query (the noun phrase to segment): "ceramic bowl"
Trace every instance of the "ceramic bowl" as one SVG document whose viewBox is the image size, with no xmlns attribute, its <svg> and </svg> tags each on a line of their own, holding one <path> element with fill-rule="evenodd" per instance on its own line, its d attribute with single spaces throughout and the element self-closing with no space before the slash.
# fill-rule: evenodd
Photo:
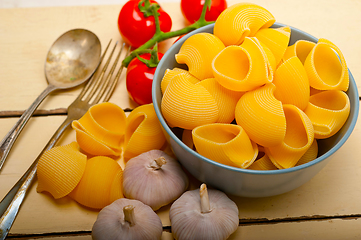
<svg viewBox="0 0 361 240">
<path fill-rule="evenodd" d="M 181 65 L 176 62 L 175 57 L 184 41 L 189 37 L 197 33 L 204 32 L 213 33 L 214 24 L 200 28 L 188 34 L 176 42 L 165 54 L 161 60 L 156 70 L 153 81 L 152 94 L 154 107 L 165 134 L 171 146 L 174 153 L 182 165 L 196 178 L 200 181 L 229 194 L 245 197 L 264 197 L 278 195 L 293 190 L 307 182 L 317 174 L 331 159 L 349 137 L 355 126 L 358 115 L 359 101 L 359 97 L 356 84 L 350 71 L 350 85 L 347 93 L 350 99 L 351 109 L 349 117 L 345 124 L 339 132 L 332 137 L 318 142 L 319 146 L 319 154 L 317 159 L 305 164 L 288 169 L 264 171 L 250 170 L 233 167 L 221 164 L 204 157 L 188 147 L 179 139 L 179 134 L 168 126 L 162 115 L 160 108 L 162 95 L 160 85 L 163 76 L 166 69 L 170 69 L 177 67 L 187 69 L 186 65 Z M 291 27 L 291 34 L 290 45 L 294 44 L 297 40 L 302 39 L 314 42 L 317 42 L 318 39 L 298 29 Z M 275 23 L 272 27 L 279 27 L 284 26 L 283 24 Z"/>
</svg>

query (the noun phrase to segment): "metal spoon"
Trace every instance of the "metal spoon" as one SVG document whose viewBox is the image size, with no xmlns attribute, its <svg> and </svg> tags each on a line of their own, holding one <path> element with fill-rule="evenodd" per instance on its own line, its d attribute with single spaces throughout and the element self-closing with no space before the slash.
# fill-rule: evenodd
<svg viewBox="0 0 361 240">
<path fill-rule="evenodd" d="M 12 146 L 23 128 L 41 102 L 52 92 L 59 89 L 68 89 L 79 85 L 86 81 L 93 75 L 99 64 L 101 56 L 101 44 L 97 36 L 93 33 L 85 29 L 73 29 L 60 36 L 52 45 L 47 55 L 45 63 L 45 75 L 49 85 L 37 98 L 23 114 L 17 122 L 0 143 L 0 172 Z"/>
</svg>

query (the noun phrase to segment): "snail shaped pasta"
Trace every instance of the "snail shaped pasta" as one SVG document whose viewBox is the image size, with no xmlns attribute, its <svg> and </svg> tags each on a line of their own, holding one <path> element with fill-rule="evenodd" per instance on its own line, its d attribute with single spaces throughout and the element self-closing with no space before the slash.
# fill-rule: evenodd
<svg viewBox="0 0 361 240">
<path fill-rule="evenodd" d="M 240 46 L 229 46 L 223 49 L 214 59 L 212 63 L 212 68 L 214 76 L 223 87 L 237 91 L 249 91 L 268 83 L 272 82 L 273 78 L 273 72 L 264 49 L 256 38 L 248 38 L 248 36 Z"/>
<path fill-rule="evenodd" d="M 172 127 L 178 127 L 191 130 L 196 127 L 202 125 L 216 122 L 219 117 L 219 113 L 218 106 L 214 98 L 206 88 L 198 84 L 194 84 L 188 80 L 186 75 L 182 73 L 174 76 L 163 96 L 161 103 L 161 111 L 168 124 Z"/>
<path fill-rule="evenodd" d="M 55 147 L 45 152 L 40 158 L 37 167 L 37 173 L 38 181 L 37 192 L 41 192 L 46 191 L 50 193 L 55 199 L 61 198 L 69 194 L 77 185 L 80 181 L 82 177 L 86 167 L 87 156 L 83 154 L 79 151 L 79 146 L 75 141 L 67 145 Z"/>
<path fill-rule="evenodd" d="M 343 55 L 339 48 L 331 42 L 325 39 L 319 39 L 318 43 L 314 47 L 309 54 L 306 59 L 304 64 L 309 80 L 311 88 L 312 87 L 319 90 L 338 90 L 347 91 L 349 86 L 349 75 L 347 66 Z"/>
<path fill-rule="evenodd" d="M 316 139 L 314 139 L 314 140 L 310 147 L 306 152 L 299 160 L 296 165 L 297 166 L 307 163 L 316 159 L 318 155 L 318 144 Z"/>
<path fill-rule="evenodd" d="M 315 139 L 322 139 L 327 138 L 332 136 L 339 131 L 346 121 L 349 115 L 350 111 L 350 102 L 348 96 L 345 92 L 338 90 L 331 90 L 325 91 L 310 96 L 309 103 L 305 110 L 305 112 L 310 119 L 313 125 L 315 132 Z"/>
<path fill-rule="evenodd" d="M 253 37 L 259 29 L 263 28 L 267 28 L 273 25 L 275 21 L 274 17 L 269 11 L 262 7 L 258 5 L 250 3 L 239 3 L 231 6 L 226 9 L 220 14 L 215 23 L 214 28 L 214 34 L 227 46 L 234 45 L 238 45 L 242 43 L 246 37 Z"/>
<path fill-rule="evenodd" d="M 192 134 L 195 147 L 198 153 L 212 160 L 226 165 L 243 168 L 246 168 L 254 162 L 258 154 L 258 149 L 257 144 L 250 140 L 248 136 L 241 126 L 233 124 L 213 123 L 215 124 L 209 124 L 197 127 L 193 129 Z"/>
<path fill-rule="evenodd" d="M 188 67 L 190 75 L 191 74 L 200 80 L 213 77 L 212 72 L 212 61 L 215 56 L 225 47 L 221 40 L 214 35 L 209 33 L 197 33 L 188 38 L 182 45 L 179 51 L 175 56 L 176 61 L 180 64 L 186 64 Z"/>
<path fill-rule="evenodd" d="M 157 117 L 152 103 L 139 106 L 132 111 L 127 118 L 126 124 L 125 137 L 125 147 L 123 156 L 125 161 L 127 161 L 132 158 L 144 152 L 154 149 L 161 149 L 164 144 L 166 140 L 162 130 L 161 126 Z"/>
<path fill-rule="evenodd" d="M 166 89 L 173 77 L 181 73 L 187 74 L 186 75 L 185 77 L 191 82 L 195 84 L 201 81 L 192 75 L 186 70 L 179 68 L 175 68 L 173 69 L 168 69 L 166 70 L 161 82 L 161 90 L 163 95 L 166 90 Z"/>
<path fill-rule="evenodd" d="M 247 133 L 251 140 L 262 146 L 267 147 L 276 146 L 282 142 L 286 133 L 286 120 L 281 101 L 277 100 L 274 96 L 275 86 L 272 82 L 254 90 L 247 92 L 241 97 L 236 106 L 235 115 L 236 121 Z"/>
<path fill-rule="evenodd" d="M 277 69 L 274 75 L 274 79 L 272 83 L 276 86 L 274 96 L 284 104 L 292 104 L 296 106 L 302 110 L 304 110 L 308 104 L 309 100 L 310 92 L 310 88 L 308 79 L 307 74 L 299 58 L 295 57 L 291 57 L 283 62 Z"/>
<path fill-rule="evenodd" d="M 311 121 L 304 112 L 295 106 L 290 104 L 284 104 L 283 107 L 286 119 L 287 124 L 286 133 L 284 139 L 281 144 L 271 147 L 265 147 L 265 152 L 271 160 L 275 166 L 280 169 L 284 169 L 294 167 L 299 160 L 306 152 L 310 147 L 314 140 L 314 131 L 313 126 Z"/>
<path fill-rule="evenodd" d="M 122 143 L 124 139 L 126 116 L 122 108 L 113 103 L 105 102 L 93 106 L 85 113 L 83 117 L 76 121 L 72 121 L 72 126 L 76 133 L 76 139 L 81 149 L 90 154 L 95 155 L 112 155 L 119 156 L 121 152 Z"/>
<path fill-rule="evenodd" d="M 267 155 L 268 154 L 263 153 L 263 156 L 258 159 L 249 166 L 248 169 L 255 170 L 276 170 L 278 169 L 272 162 Z"/>
<path fill-rule="evenodd" d="M 104 156 L 98 156 L 91 158 L 87 161 L 84 173 L 79 183 L 75 188 L 69 195 L 73 199 L 82 205 L 90 208 L 97 209 L 101 209 L 110 204 L 117 199 L 123 198 L 122 183 L 122 178 L 123 170 L 117 162 L 111 158 Z"/>
<path fill-rule="evenodd" d="M 302 64 L 304 64 L 305 60 L 316 44 L 313 42 L 312 42 L 305 40 L 298 40 L 292 45 L 287 47 L 287 48 L 284 54 L 283 59 L 286 60 L 292 57 L 298 57 Z"/>
</svg>

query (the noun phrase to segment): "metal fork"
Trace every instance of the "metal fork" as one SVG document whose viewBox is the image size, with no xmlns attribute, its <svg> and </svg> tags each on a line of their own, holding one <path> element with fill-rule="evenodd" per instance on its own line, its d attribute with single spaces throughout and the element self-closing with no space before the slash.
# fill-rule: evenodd
<svg viewBox="0 0 361 240">
<path fill-rule="evenodd" d="M 72 121 L 80 119 L 90 107 L 102 101 L 106 102 L 109 100 L 118 81 L 123 69 L 122 65 L 118 70 L 116 75 L 112 80 L 112 77 L 125 45 L 124 43 L 115 59 L 111 69 L 105 79 L 105 74 L 117 44 L 115 44 L 106 63 L 99 74 L 100 68 L 97 72 L 84 88 L 76 99 L 68 108 L 68 113 L 67 117 L 49 141 L 42 151 L 22 177 L 18 181 L 3 199 L 0 204 L 0 212 L 1 216 L 0 221 L 0 239 L 2 240 L 6 238 L 15 219 L 26 194 L 36 174 L 38 161 L 43 153 L 53 147 L 66 129 L 68 128 Z M 110 45 L 111 41 L 110 41 L 100 61 L 102 61 Z M 130 48 L 128 48 L 128 54 Z"/>
</svg>

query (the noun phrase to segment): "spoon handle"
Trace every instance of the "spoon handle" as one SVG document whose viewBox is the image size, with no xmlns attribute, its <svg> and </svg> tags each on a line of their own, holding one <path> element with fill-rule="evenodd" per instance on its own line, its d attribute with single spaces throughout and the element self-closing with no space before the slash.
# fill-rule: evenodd
<svg viewBox="0 0 361 240">
<path fill-rule="evenodd" d="M 18 136 L 34 112 L 40 104 L 45 98 L 47 96 L 53 91 L 57 89 L 56 87 L 50 84 L 36 99 L 31 105 L 22 115 L 17 122 L 7 134 L 4 138 L 0 143 L 0 172 L 6 159 L 12 147 Z"/>
</svg>

